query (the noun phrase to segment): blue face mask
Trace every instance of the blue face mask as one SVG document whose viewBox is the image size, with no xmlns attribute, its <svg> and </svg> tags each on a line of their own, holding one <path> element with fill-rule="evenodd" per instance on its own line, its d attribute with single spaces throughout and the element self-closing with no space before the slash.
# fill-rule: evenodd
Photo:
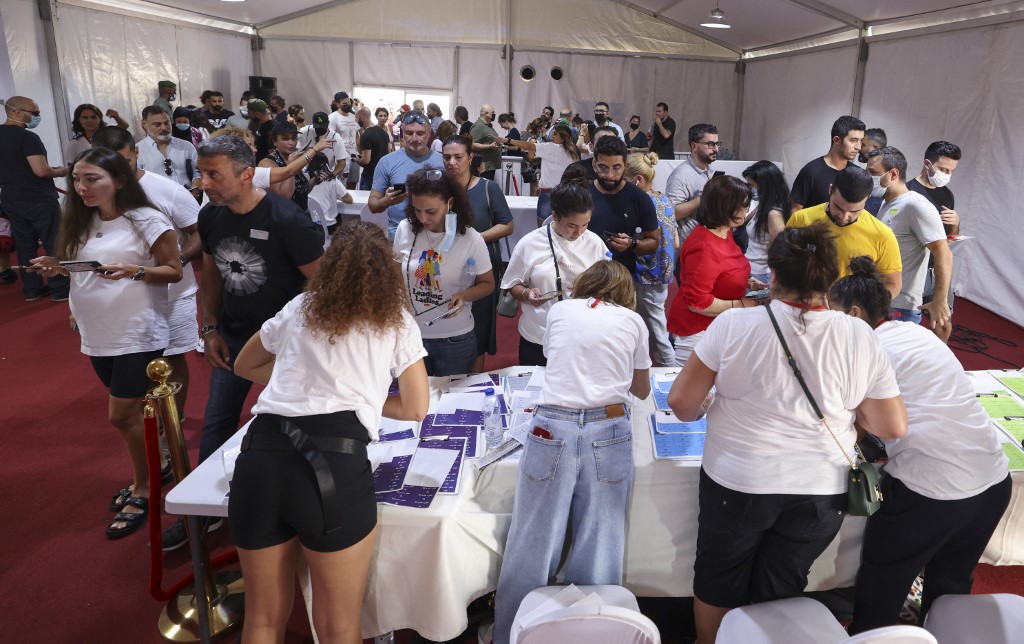
<svg viewBox="0 0 1024 644">
<path fill-rule="evenodd" d="M 172 94 L 169 98 L 169 102 L 172 102 L 177 100 L 177 96 L 176 94 Z"/>
<path fill-rule="evenodd" d="M 457 214 L 450 212 L 445 215 L 445 235 L 438 249 L 444 254 L 450 250 L 454 243 L 457 230 Z"/>
<path fill-rule="evenodd" d="M 41 116 L 35 115 L 30 120 L 25 126 L 29 129 L 33 129 L 39 125 L 41 121 Z"/>
<path fill-rule="evenodd" d="M 190 124 L 186 123 L 176 123 L 175 126 L 179 131 L 186 131 L 190 129 Z"/>
</svg>

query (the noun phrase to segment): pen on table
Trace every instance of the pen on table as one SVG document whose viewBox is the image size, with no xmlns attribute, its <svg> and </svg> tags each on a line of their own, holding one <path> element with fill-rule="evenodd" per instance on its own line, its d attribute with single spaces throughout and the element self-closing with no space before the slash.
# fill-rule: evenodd
<svg viewBox="0 0 1024 644">
<path fill-rule="evenodd" d="M 1024 416 L 1004 416 L 1004 419 L 1008 421 L 1019 420 L 1024 420 Z"/>
<path fill-rule="evenodd" d="M 977 392 L 976 397 L 999 397 L 999 394 L 993 393 L 978 393 Z"/>
<path fill-rule="evenodd" d="M 447 434 L 442 436 L 437 436 L 421 437 L 420 440 L 425 442 L 426 441 L 446 441 L 450 438 Z"/>
</svg>

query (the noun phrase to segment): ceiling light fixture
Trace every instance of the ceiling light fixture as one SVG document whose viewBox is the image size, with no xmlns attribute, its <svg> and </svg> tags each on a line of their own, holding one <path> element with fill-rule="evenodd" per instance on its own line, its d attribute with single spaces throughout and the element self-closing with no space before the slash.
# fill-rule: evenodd
<svg viewBox="0 0 1024 644">
<path fill-rule="evenodd" d="M 728 29 L 732 26 L 725 22 L 725 14 L 719 7 L 716 0 L 716 7 L 709 12 L 709 21 L 701 24 L 700 26 L 707 28 L 720 29 Z"/>
</svg>

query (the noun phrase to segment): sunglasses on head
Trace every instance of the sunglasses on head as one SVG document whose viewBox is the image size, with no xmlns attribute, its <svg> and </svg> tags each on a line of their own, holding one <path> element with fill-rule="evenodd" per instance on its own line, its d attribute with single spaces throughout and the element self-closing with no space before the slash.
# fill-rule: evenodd
<svg viewBox="0 0 1024 644">
<path fill-rule="evenodd" d="M 428 180 L 433 180 L 435 181 L 441 179 L 442 175 L 442 170 L 436 169 L 430 169 L 425 172 L 424 175 Z"/>
<path fill-rule="evenodd" d="M 404 124 L 410 124 L 415 123 L 423 125 L 429 124 L 427 118 L 421 114 L 410 113 L 403 117 L 402 122 Z"/>
</svg>

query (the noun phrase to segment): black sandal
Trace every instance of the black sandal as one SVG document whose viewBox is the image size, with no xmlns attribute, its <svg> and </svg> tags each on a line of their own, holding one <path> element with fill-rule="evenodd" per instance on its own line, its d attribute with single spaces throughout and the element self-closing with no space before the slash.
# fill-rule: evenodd
<svg viewBox="0 0 1024 644">
<path fill-rule="evenodd" d="M 130 498 L 133 492 L 132 485 L 119 490 L 112 498 L 107 508 L 112 512 L 116 513 L 121 511 L 125 504 L 126 499 Z"/>
<path fill-rule="evenodd" d="M 120 538 L 129 535 L 145 524 L 148 513 L 148 498 L 131 496 L 125 499 L 124 506 L 133 506 L 143 511 L 136 513 L 119 512 L 115 515 L 114 519 L 106 531 L 106 537 L 111 540 Z M 126 526 L 119 528 L 112 527 L 119 522 L 123 522 Z"/>
<path fill-rule="evenodd" d="M 169 483 L 174 480 L 174 476 L 170 459 L 166 464 L 161 470 L 161 484 L 165 485 Z"/>
</svg>

